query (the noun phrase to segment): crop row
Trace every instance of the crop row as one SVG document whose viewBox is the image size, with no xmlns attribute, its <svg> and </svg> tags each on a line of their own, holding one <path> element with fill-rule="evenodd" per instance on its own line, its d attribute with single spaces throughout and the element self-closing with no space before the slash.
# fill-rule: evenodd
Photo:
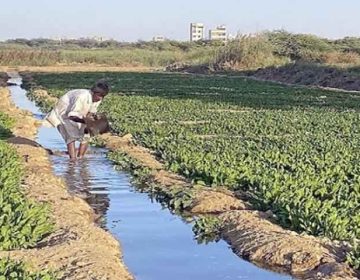
<svg viewBox="0 0 360 280">
<path fill-rule="evenodd" d="M 51 232 L 53 228 L 49 215 L 48 205 L 40 204 L 27 198 L 21 188 L 21 182 L 23 175 L 23 169 L 20 158 L 15 149 L 5 142 L 4 139 L 11 135 L 11 128 L 15 121 L 0 111 L 0 250 L 8 250 L 32 247 L 45 236 Z M 30 273 L 22 262 L 13 262 L 7 259 L 0 259 L 0 279 L 39 279 L 46 280 L 55 279 L 55 276 L 51 273 L 46 272 L 42 273 Z"/>
</svg>

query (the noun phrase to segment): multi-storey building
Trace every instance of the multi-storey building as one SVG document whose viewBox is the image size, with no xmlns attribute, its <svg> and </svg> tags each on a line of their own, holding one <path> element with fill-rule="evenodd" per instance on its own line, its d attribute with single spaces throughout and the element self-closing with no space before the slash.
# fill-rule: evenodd
<svg viewBox="0 0 360 280">
<path fill-rule="evenodd" d="M 215 29 L 213 29 L 209 30 L 209 40 L 217 40 L 221 41 L 226 42 L 228 38 L 227 35 L 227 30 L 226 26 L 222 25 L 220 26 L 219 26 Z"/>
<path fill-rule="evenodd" d="M 191 23 L 190 28 L 190 41 L 196 41 L 203 40 L 204 38 L 204 24 L 200 23 Z"/>
</svg>

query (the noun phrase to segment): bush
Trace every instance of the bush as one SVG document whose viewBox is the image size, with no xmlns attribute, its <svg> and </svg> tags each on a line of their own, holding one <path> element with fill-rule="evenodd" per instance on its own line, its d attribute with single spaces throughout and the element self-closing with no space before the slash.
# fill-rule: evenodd
<svg viewBox="0 0 360 280">
<path fill-rule="evenodd" d="M 353 52 L 359 54 L 360 54 L 360 38 L 352 37 L 346 37 L 342 39 L 335 40 L 332 42 L 331 43 L 336 50 L 343 52 Z"/>
<path fill-rule="evenodd" d="M 256 68 L 282 64 L 287 60 L 282 59 L 275 55 L 273 47 L 268 39 L 263 34 L 259 34 L 255 36 L 242 36 L 235 40 L 230 42 L 217 53 L 214 64 L 215 64 L 214 68 L 238 70 L 243 69 Z"/>
<path fill-rule="evenodd" d="M 9 116 L 2 112 L 0 112 L 0 140 L 3 139 L 10 137 L 12 134 L 10 129 L 14 124 L 14 120 L 9 117 Z"/>
<path fill-rule="evenodd" d="M 279 31 L 269 32 L 265 34 L 274 49 L 274 54 L 281 56 L 288 57 L 293 60 L 308 60 L 315 55 L 317 58 L 319 53 L 328 52 L 333 50 L 333 48 L 327 39 L 320 38 L 314 35 L 304 34 L 294 34 L 281 30 Z"/>
</svg>

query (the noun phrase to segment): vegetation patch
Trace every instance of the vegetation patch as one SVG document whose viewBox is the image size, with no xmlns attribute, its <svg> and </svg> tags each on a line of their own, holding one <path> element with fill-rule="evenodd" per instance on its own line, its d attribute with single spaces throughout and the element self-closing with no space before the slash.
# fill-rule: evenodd
<svg viewBox="0 0 360 280">
<path fill-rule="evenodd" d="M 3 259 L 0 259 L 0 280 L 54 280 L 59 279 L 57 273 L 47 270 L 43 270 L 40 272 L 32 272 L 27 265 L 20 261 L 13 261 L 4 257 Z"/>
<path fill-rule="evenodd" d="M 48 205 L 37 203 L 26 198 L 20 185 L 23 173 L 20 159 L 14 148 L 0 140 L 0 229 L 0 249 L 6 250 L 33 247 L 45 236 L 52 232 L 53 226 L 50 220 Z"/>
<path fill-rule="evenodd" d="M 38 241 L 51 232 L 53 228 L 49 215 L 49 210 L 47 205 L 38 203 L 26 198 L 21 187 L 21 182 L 23 175 L 23 170 L 21 160 L 17 154 L 16 150 L 4 141 L 0 140 L 0 250 L 7 250 L 34 247 Z M 14 125 L 14 120 L 10 118 L 5 114 L 0 111 L 0 126 L 1 138 L 3 139 L 11 135 L 10 128 Z"/>
<path fill-rule="evenodd" d="M 195 220 L 194 226 L 192 230 L 193 230 L 195 237 L 199 244 L 200 243 L 204 243 L 206 244 L 210 242 L 216 242 L 220 240 L 221 238 L 221 228 L 223 227 L 222 222 L 221 220 L 216 217 L 212 216 L 202 216 Z"/>
<path fill-rule="evenodd" d="M 14 119 L 11 118 L 6 114 L 2 112 L 0 112 L 0 140 L 2 140 L 10 137 L 11 136 L 12 136 L 11 128 L 12 128 L 15 122 Z"/>
<path fill-rule="evenodd" d="M 305 62 L 347 66 L 360 64 L 360 38 L 350 37 L 333 40 L 309 34 L 298 34 L 290 33 L 284 30 L 259 33 L 248 36 L 240 36 L 224 45 L 223 43 L 214 41 L 182 42 L 173 41 L 157 42 L 143 42 L 129 43 L 110 40 L 100 42 L 90 39 L 68 40 L 34 39 L 30 40 L 22 39 L 8 40 L 0 43 L 0 65 L 17 66 L 21 65 L 30 66 L 69 65 L 99 65 L 129 67 L 164 67 L 170 64 L 178 64 L 195 65 L 198 70 L 203 66 L 216 70 L 230 69 L 234 70 L 255 68 L 282 65 L 289 62 Z"/>
<path fill-rule="evenodd" d="M 163 67 L 169 64 L 182 61 L 193 64 L 209 63 L 220 44 L 217 42 L 192 42 L 194 43 L 169 41 L 165 42 L 149 42 L 127 43 L 113 41 L 109 41 L 99 44 L 99 42 L 90 40 L 74 40 L 64 41 L 59 44 L 59 41 L 47 39 L 32 40 L 21 39 L 17 40 L 10 40 L 0 44 L 0 64 L 8 66 L 48 66 L 61 64 L 62 65 L 101 65 L 125 67 Z"/>
<path fill-rule="evenodd" d="M 55 96 L 69 88 L 87 85 L 100 78 L 107 77 L 115 92 L 104 100 L 102 109 L 112 121 L 112 129 L 120 135 L 131 133 L 139 143 L 154 151 L 169 170 L 185 175 L 196 183 L 211 186 L 226 186 L 230 189 L 243 191 L 255 207 L 264 211 L 271 210 L 278 223 L 288 228 L 318 236 L 326 236 L 332 239 L 349 240 L 360 239 L 359 190 L 359 128 L 360 95 L 315 89 L 299 88 L 232 77 L 198 77 L 185 75 L 117 73 L 83 73 L 79 74 L 47 74 L 35 75 L 35 80 Z M 173 205 L 187 205 L 188 194 L 180 193 L 173 194 L 169 200 L 179 197 L 182 201 Z M 124 166 L 133 166 L 136 170 L 137 163 L 122 159 Z M 198 137 L 198 135 L 217 135 L 217 137 Z M 355 250 L 351 258 L 356 258 Z"/>
<path fill-rule="evenodd" d="M 347 261 L 350 265 L 356 269 L 360 270 L 360 246 L 358 240 L 353 246 L 353 247 L 352 251 L 347 255 Z"/>
<path fill-rule="evenodd" d="M 48 97 L 46 91 L 39 89 L 35 89 L 34 91 L 30 90 L 27 93 L 27 97 L 37 105 L 43 113 L 49 113 L 56 103 L 57 99 L 53 97 Z"/>
</svg>

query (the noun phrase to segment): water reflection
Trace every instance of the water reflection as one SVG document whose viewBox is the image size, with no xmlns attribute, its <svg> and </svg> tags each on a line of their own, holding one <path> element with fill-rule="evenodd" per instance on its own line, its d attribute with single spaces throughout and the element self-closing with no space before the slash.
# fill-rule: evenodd
<svg viewBox="0 0 360 280">
<path fill-rule="evenodd" d="M 55 173 L 59 176 L 63 178 L 70 192 L 75 195 L 82 198 L 93 208 L 96 215 L 101 218 L 97 221 L 99 225 L 105 229 L 107 220 L 106 222 L 107 213 L 110 203 L 109 192 L 108 187 L 112 185 L 109 182 L 113 176 L 109 176 L 107 171 L 109 168 L 105 155 L 105 151 L 101 149 L 90 148 L 85 158 L 77 161 L 70 161 L 68 156 L 63 149 L 66 149 L 64 142 L 57 130 L 53 128 L 41 127 L 38 133 L 38 142 L 45 147 L 50 147 L 54 153 L 51 159 Z"/>
<path fill-rule="evenodd" d="M 75 195 L 84 199 L 94 210 L 96 214 L 102 218 L 99 222 L 101 227 L 105 227 L 106 223 L 106 216 L 110 203 L 108 195 L 107 188 L 103 187 L 96 186 L 93 181 L 96 175 L 94 170 L 90 170 L 94 160 L 93 158 L 86 158 L 76 161 L 71 161 L 67 159 L 63 159 L 66 168 L 63 172 L 56 172 L 63 177 L 70 192 Z"/>
</svg>

